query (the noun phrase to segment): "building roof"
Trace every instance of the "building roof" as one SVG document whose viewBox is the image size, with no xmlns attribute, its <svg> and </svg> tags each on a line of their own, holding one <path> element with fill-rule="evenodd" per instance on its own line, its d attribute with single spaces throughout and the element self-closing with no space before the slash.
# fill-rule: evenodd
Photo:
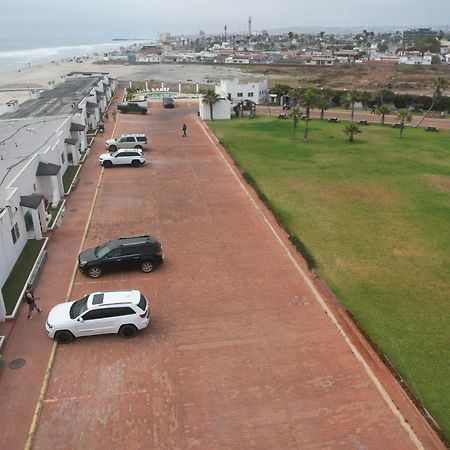
<svg viewBox="0 0 450 450">
<path fill-rule="evenodd" d="M 20 205 L 26 207 L 33 209 L 37 209 L 45 196 L 42 194 L 33 193 L 33 194 L 25 196 L 21 196 L 20 199 Z"/>
<path fill-rule="evenodd" d="M 53 176 L 58 174 L 61 169 L 61 166 L 56 164 L 51 163 L 39 162 L 39 164 L 36 172 L 36 176 Z"/>
<path fill-rule="evenodd" d="M 100 83 L 104 76 L 76 77 L 67 79 L 63 82 L 58 84 L 52 89 L 42 91 L 39 98 L 29 100 L 21 104 L 18 110 L 12 113 L 2 114 L 1 119 L 13 119 L 31 117 L 42 117 L 60 115 L 69 115 L 74 113 L 78 107 L 78 105 L 84 98 L 88 96 L 90 91 Z"/>
<path fill-rule="evenodd" d="M 71 119 L 68 117 L 49 117 L 45 118 L 33 118 L 9 120 L 0 120 L 0 205 L 6 194 L 6 187 L 11 183 L 14 178 L 36 155 L 45 153 L 48 149 L 53 147 L 58 141 L 64 139 L 59 132 L 66 122 Z"/>
<path fill-rule="evenodd" d="M 72 132 L 79 131 L 83 131 L 85 129 L 85 125 L 74 122 L 73 121 L 70 127 L 70 131 Z"/>
</svg>

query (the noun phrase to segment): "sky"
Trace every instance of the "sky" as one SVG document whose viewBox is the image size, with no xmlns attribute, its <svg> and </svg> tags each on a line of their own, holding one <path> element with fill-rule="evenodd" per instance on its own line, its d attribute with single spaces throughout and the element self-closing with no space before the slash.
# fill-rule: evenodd
<svg viewBox="0 0 450 450">
<path fill-rule="evenodd" d="M 229 33 L 247 30 L 248 16 L 252 17 L 252 31 L 312 26 L 323 27 L 351 27 L 360 26 L 368 29 L 372 26 L 398 26 L 402 27 L 425 26 L 443 26 L 450 30 L 450 0 L 378 0 L 369 2 L 365 0 L 321 0 L 317 1 L 283 0 L 279 2 L 272 0 L 172 0 L 168 1 L 140 0 L 0 0 L 0 39 L 35 38 L 58 38 L 83 36 L 87 39 L 102 36 L 106 38 L 155 38 L 162 32 L 169 32 L 173 35 L 182 34 L 196 34 L 201 29 L 208 33 L 221 33 L 226 25 Z"/>
</svg>

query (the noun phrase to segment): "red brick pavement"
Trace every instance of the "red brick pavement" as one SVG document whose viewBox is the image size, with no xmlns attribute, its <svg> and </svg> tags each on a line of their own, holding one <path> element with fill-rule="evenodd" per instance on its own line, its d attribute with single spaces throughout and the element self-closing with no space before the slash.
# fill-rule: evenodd
<svg viewBox="0 0 450 450">
<path fill-rule="evenodd" d="M 175 110 L 165 110 L 158 104 L 150 107 L 150 116 L 120 115 L 118 131 L 146 131 L 150 136 L 149 164 L 139 168 L 116 168 L 105 170 L 85 246 L 90 246 L 116 235 L 151 233 L 162 241 L 167 260 L 161 268 L 150 275 L 134 272 L 107 275 L 96 281 L 76 274 L 73 297 L 96 290 L 138 288 L 150 298 L 153 317 L 150 327 L 133 340 L 123 340 L 114 335 L 81 339 L 72 345 L 58 347 L 54 366 L 34 442 L 34 448 L 108 449 L 122 447 L 149 449 L 196 448 L 200 449 L 375 448 L 405 449 L 417 447 L 369 378 L 366 371 L 317 301 L 310 285 L 302 277 L 283 246 L 269 228 L 261 206 L 241 188 L 197 120 L 194 110 L 178 104 Z M 78 249 L 65 242 L 81 236 L 94 191 L 83 197 L 83 179 L 90 179 L 88 169 L 72 198 L 62 227 L 52 237 L 53 249 L 38 289 L 47 306 L 64 297 Z M 14 414 L 17 395 L 10 394 L 23 386 L 27 392 L 16 406 L 24 410 L 35 401 L 51 344 L 45 334 L 42 321 L 33 331 L 36 343 L 33 347 L 40 365 L 18 380 L 7 373 L 0 378 L 0 399 L 8 404 L 9 422 L 0 426 L 9 448 L 19 448 L 32 415 Z M 415 431 L 427 448 L 443 448 L 424 422 L 416 420 Z M 24 327 L 10 342 L 31 334 L 21 316 Z M 188 138 L 181 138 L 181 123 L 188 125 Z M 101 172 L 90 157 L 93 178 Z M 62 287 L 49 286 L 56 273 Z M 5 376 L 15 382 L 4 386 Z M 76 218 L 69 211 L 79 208 Z"/>
</svg>

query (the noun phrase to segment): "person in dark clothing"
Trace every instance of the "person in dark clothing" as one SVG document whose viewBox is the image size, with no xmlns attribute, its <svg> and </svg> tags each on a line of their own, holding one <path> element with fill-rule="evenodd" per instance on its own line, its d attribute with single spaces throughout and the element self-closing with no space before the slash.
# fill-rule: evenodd
<svg viewBox="0 0 450 450">
<path fill-rule="evenodd" d="M 182 130 L 183 132 L 182 137 L 186 137 L 187 136 L 186 131 L 187 131 L 187 127 L 185 123 L 183 123 Z"/>
<path fill-rule="evenodd" d="M 35 308 L 40 314 L 43 310 L 41 309 L 37 306 L 36 301 L 40 297 L 35 297 L 33 290 L 31 286 L 32 285 L 28 285 L 24 295 L 24 299 L 28 305 L 29 308 L 28 319 L 32 319 L 32 312 Z"/>
</svg>

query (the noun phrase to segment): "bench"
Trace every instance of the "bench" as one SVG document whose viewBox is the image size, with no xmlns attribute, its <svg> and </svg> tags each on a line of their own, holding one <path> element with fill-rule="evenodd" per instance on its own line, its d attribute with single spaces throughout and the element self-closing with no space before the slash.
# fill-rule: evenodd
<svg viewBox="0 0 450 450">
<path fill-rule="evenodd" d="M 359 124 L 364 125 L 369 125 L 368 121 L 366 120 L 359 120 Z"/>
<path fill-rule="evenodd" d="M 288 119 L 288 116 L 285 114 L 279 114 L 278 117 L 278 119 Z"/>
<path fill-rule="evenodd" d="M 427 128 L 426 126 L 426 131 L 433 132 L 437 132 L 438 130 L 438 128 L 433 126 L 428 126 Z"/>
<path fill-rule="evenodd" d="M 331 117 L 333 118 L 329 118 L 328 121 L 329 122 L 333 122 L 337 123 L 339 122 L 339 118 L 335 117 Z"/>
</svg>

